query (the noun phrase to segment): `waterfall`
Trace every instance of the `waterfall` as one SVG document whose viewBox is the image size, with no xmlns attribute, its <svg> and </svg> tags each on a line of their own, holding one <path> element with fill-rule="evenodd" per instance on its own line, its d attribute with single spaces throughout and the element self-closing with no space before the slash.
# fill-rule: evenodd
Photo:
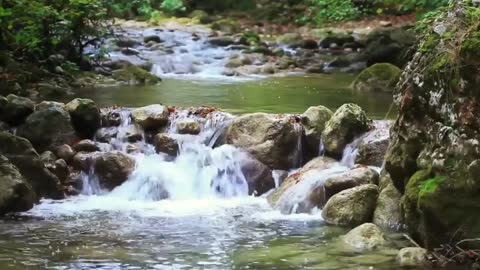
<svg viewBox="0 0 480 270">
<path fill-rule="evenodd" d="M 248 196 L 249 191 L 247 181 L 242 170 L 242 165 L 249 161 L 250 157 L 246 152 L 231 145 L 225 145 L 215 148 L 211 145 L 218 137 L 219 131 L 225 128 L 227 123 L 234 117 L 230 114 L 216 111 L 210 112 L 204 117 L 186 110 L 178 110 L 170 115 L 170 124 L 165 131 L 178 139 L 179 149 L 178 156 L 174 159 L 162 153 L 157 154 L 151 145 L 147 144 L 144 139 L 136 143 L 142 150 L 131 155 L 136 160 L 136 168 L 126 182 L 105 195 L 130 200 L 141 200 L 154 201 L 168 198 L 175 200 L 235 197 L 242 196 Z M 131 123 L 130 111 L 120 110 L 120 123 L 116 136 L 111 139 L 111 144 L 103 147 L 108 151 L 117 150 L 127 153 L 128 135 L 130 130 L 135 129 L 143 135 L 142 131 Z M 93 171 L 88 174 L 82 173 L 83 190 L 82 195 L 102 194 L 98 180 Z M 190 119 L 198 122 L 201 127 L 200 134 L 195 136 L 178 134 L 177 123 L 186 119 Z"/>
</svg>

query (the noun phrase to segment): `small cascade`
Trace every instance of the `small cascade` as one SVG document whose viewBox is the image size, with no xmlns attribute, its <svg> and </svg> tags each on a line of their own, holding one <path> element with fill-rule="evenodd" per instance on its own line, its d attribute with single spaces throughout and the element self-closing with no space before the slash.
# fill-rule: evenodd
<svg viewBox="0 0 480 270">
<path fill-rule="evenodd" d="M 354 167 L 358 154 L 358 148 L 357 148 L 359 140 L 358 139 L 353 142 L 347 145 L 344 150 L 342 158 L 340 162 L 343 166 L 350 168 Z"/>
<path fill-rule="evenodd" d="M 304 134 L 303 126 L 299 123 L 295 122 L 294 125 L 294 129 L 297 136 L 297 144 L 294 153 L 294 163 L 296 168 L 302 167 L 303 163 L 303 143 L 302 145 L 303 137 L 303 132 Z"/>
<path fill-rule="evenodd" d="M 319 146 L 318 153 L 319 156 L 324 156 L 326 151 L 323 139 L 323 136 L 320 136 Z"/>
<path fill-rule="evenodd" d="M 229 145 L 225 145 L 215 148 L 211 146 L 218 138 L 218 134 L 225 128 L 233 116 L 227 113 L 215 111 L 208 108 L 202 108 L 196 111 L 184 110 L 177 110 L 170 115 L 170 124 L 165 131 L 175 138 L 179 146 L 178 156 L 173 158 L 162 153 L 157 154 L 151 145 L 142 140 L 135 143 L 139 151 L 130 154 L 136 159 L 136 168 L 127 181 L 109 193 L 104 195 L 129 200 L 138 200 L 155 201 L 165 199 L 181 200 L 188 199 L 223 198 L 247 196 L 249 191 L 248 185 L 241 167 L 248 162 L 250 157 L 246 152 Z M 135 132 L 141 132 L 143 138 L 143 131 L 131 123 L 131 116 L 129 110 L 121 110 L 120 115 L 120 124 L 117 129 L 117 135 L 101 150 L 110 151 L 116 150 L 128 153 L 128 145 L 133 144 L 128 140 L 133 128 Z M 82 173 L 83 189 L 81 193 L 87 195 L 102 194 L 98 180 L 93 171 L 88 174 Z M 195 121 L 200 125 L 200 135 L 178 134 L 177 123 L 184 120 Z"/>
</svg>

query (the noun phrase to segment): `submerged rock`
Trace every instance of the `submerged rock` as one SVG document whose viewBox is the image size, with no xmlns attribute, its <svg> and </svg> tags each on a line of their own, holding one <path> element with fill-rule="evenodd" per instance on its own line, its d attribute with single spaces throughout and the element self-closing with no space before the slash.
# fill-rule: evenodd
<svg viewBox="0 0 480 270">
<path fill-rule="evenodd" d="M 168 109 L 164 106 L 156 104 L 157 105 L 152 105 L 135 109 L 131 113 L 132 118 L 134 122 L 146 130 L 150 129 L 154 130 L 158 130 L 163 128 L 167 126 L 168 122 L 169 114 Z"/>
<path fill-rule="evenodd" d="M 367 222 L 371 222 L 375 208 L 378 195 L 378 187 L 372 184 L 368 184 L 348 189 L 343 191 L 333 196 L 326 204 L 322 212 L 322 216 L 328 224 L 344 226 L 357 226 Z"/>
<path fill-rule="evenodd" d="M 63 191 L 58 178 L 47 169 L 44 163 L 29 141 L 23 138 L 9 134 L 10 133 L 0 132 L 0 154 L 9 159 L 11 163 L 15 165 L 28 182 L 33 188 L 36 194 L 40 197 L 46 197 L 56 199 L 60 199 L 64 197 Z"/>
<path fill-rule="evenodd" d="M 18 128 L 17 133 L 19 136 L 24 137 L 32 143 L 38 151 L 42 152 L 46 150 L 52 150 L 61 145 L 71 143 L 77 139 L 75 131 L 71 123 L 70 115 L 63 109 L 56 106 L 46 107 L 36 111 L 27 117 L 26 121 Z"/>
<path fill-rule="evenodd" d="M 398 67 L 388 63 L 379 63 L 381 64 L 376 64 L 364 70 L 357 76 L 352 84 L 353 89 L 357 91 L 368 92 L 368 91 L 377 92 L 393 92 L 394 89 L 400 77 L 402 71 Z"/>
<path fill-rule="evenodd" d="M 100 155 L 95 161 L 94 168 L 99 180 L 101 186 L 110 190 L 124 183 L 128 178 L 135 168 L 135 160 L 121 152 L 115 151 L 113 152 L 105 153 Z"/>
<path fill-rule="evenodd" d="M 77 133 L 81 138 L 92 139 L 94 136 L 96 131 L 100 128 L 101 122 L 101 118 L 100 111 L 97 106 L 92 100 L 88 99 L 83 99 L 77 98 L 72 101 L 65 106 L 66 111 L 70 114 L 72 123 Z"/>
<path fill-rule="evenodd" d="M 322 134 L 325 148 L 326 151 L 333 156 L 338 158 L 342 156 L 344 148 L 346 147 L 348 143 L 352 142 L 354 138 L 363 134 L 369 130 L 371 120 L 369 120 L 365 112 L 356 104 L 345 104 L 339 108 L 327 123 Z"/>
<path fill-rule="evenodd" d="M 3 215 L 7 213 L 26 211 L 32 208 L 38 200 L 36 195 L 33 189 L 26 179 L 22 176 L 17 167 L 16 167 L 4 156 L 0 155 L 0 215 Z"/>
<path fill-rule="evenodd" d="M 311 149 L 313 155 L 317 155 L 320 148 L 320 143 L 323 130 L 324 131 L 327 121 L 329 121 L 333 114 L 331 110 L 323 106 L 315 106 L 307 109 L 307 111 L 303 113 L 301 120 L 303 127 L 304 125 L 306 141 L 308 145 L 309 149 Z"/>
<path fill-rule="evenodd" d="M 400 250 L 397 256 L 396 260 L 398 264 L 402 267 L 410 267 L 425 266 L 429 265 L 428 258 L 427 260 L 428 252 L 426 249 L 418 247 L 407 247 L 409 248 L 404 248 Z"/>
<path fill-rule="evenodd" d="M 276 115 L 261 113 L 254 113 L 235 118 L 227 130 L 226 135 L 226 143 L 245 149 L 263 163 L 273 169 L 282 169 L 286 170 L 298 166 L 299 160 L 301 140 L 301 126 L 290 118 Z"/>
<path fill-rule="evenodd" d="M 370 223 L 365 223 L 355 228 L 349 232 L 343 237 L 343 241 L 347 244 L 356 249 L 365 250 L 372 250 L 380 247 L 386 244 L 383 233 L 379 227 L 374 224 Z"/>
</svg>

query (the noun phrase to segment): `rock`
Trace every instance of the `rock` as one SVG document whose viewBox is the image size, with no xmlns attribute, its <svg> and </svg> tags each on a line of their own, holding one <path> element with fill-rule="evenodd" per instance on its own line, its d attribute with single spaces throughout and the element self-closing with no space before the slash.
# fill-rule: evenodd
<svg viewBox="0 0 480 270">
<path fill-rule="evenodd" d="M 359 168 L 353 169 L 326 179 L 324 185 L 326 200 L 330 199 L 334 195 L 344 190 L 363 185 L 367 184 L 371 184 L 378 185 L 379 178 L 379 174 L 374 170 L 370 168 L 366 167 L 361 167 Z"/>
<path fill-rule="evenodd" d="M 240 27 L 238 23 L 234 20 L 230 19 L 223 19 L 216 21 L 212 24 L 211 28 L 214 30 L 217 30 L 228 34 L 232 34 L 236 33 L 240 31 Z"/>
<path fill-rule="evenodd" d="M 56 157 L 53 153 L 54 152 L 49 151 L 45 151 L 40 155 L 40 159 L 44 162 L 48 169 L 49 166 L 54 164 L 57 158 Z"/>
<path fill-rule="evenodd" d="M 350 246 L 356 249 L 365 250 L 371 250 L 376 249 L 386 244 L 383 233 L 379 227 L 374 224 L 370 223 L 365 223 L 355 228 L 349 232 L 343 237 L 343 241 Z"/>
<path fill-rule="evenodd" d="M 95 136 L 95 139 L 100 142 L 105 143 L 110 143 L 111 139 L 116 138 L 118 133 L 118 128 L 114 127 L 110 127 L 108 128 L 102 128 L 98 130 Z"/>
<path fill-rule="evenodd" d="M 318 49 L 319 47 L 318 43 L 314 40 L 306 39 L 301 42 L 300 47 L 304 49 L 308 49 L 312 50 L 314 49 Z"/>
<path fill-rule="evenodd" d="M 390 133 L 389 131 L 393 123 L 389 121 L 374 121 L 374 129 L 370 131 L 358 140 L 356 140 L 356 144 L 355 146 L 358 152 L 355 162 L 359 164 L 380 167 L 383 165 L 385 155 L 387 151 L 388 145 L 390 141 Z"/>
<path fill-rule="evenodd" d="M 267 192 L 276 186 L 273 179 L 272 172 L 266 165 L 257 160 L 252 156 L 248 156 L 241 164 L 241 170 L 248 184 L 249 190 L 249 195 L 259 196 Z"/>
<path fill-rule="evenodd" d="M 342 47 L 344 44 L 349 43 L 355 42 L 355 40 L 353 36 L 347 34 L 341 33 L 332 33 L 320 41 L 319 46 L 322 48 L 326 49 L 331 48 L 334 43 L 337 47 Z"/>
<path fill-rule="evenodd" d="M 10 127 L 7 123 L 3 122 L 0 121 L 0 131 L 6 131 L 10 130 Z"/>
<path fill-rule="evenodd" d="M 66 161 L 66 162 L 70 162 L 76 153 L 75 152 L 68 144 L 64 144 L 59 146 L 54 149 L 54 152 L 57 157 Z"/>
<path fill-rule="evenodd" d="M 95 152 L 100 150 L 99 148 L 94 141 L 90 140 L 82 140 L 73 146 L 73 149 L 77 152 L 87 152 L 87 153 L 91 152 Z"/>
<path fill-rule="evenodd" d="M 412 45 L 416 44 L 416 37 L 415 32 L 411 29 L 403 27 L 380 27 L 369 33 L 366 41 L 365 42 L 365 48 L 362 52 L 364 59 L 369 66 L 379 63 L 390 63 L 402 68 L 410 58 L 408 51 Z"/>
<path fill-rule="evenodd" d="M 118 126 L 120 125 L 122 120 L 121 118 L 121 114 L 120 110 L 112 110 L 106 109 L 108 110 L 101 110 L 101 123 L 102 127 L 107 127 Z"/>
<path fill-rule="evenodd" d="M 287 33 L 280 36 L 278 37 L 276 41 L 279 43 L 289 45 L 296 43 L 300 40 L 303 40 L 303 37 L 298 33 Z"/>
<path fill-rule="evenodd" d="M 84 99 L 76 98 L 65 106 L 66 111 L 70 114 L 72 123 L 78 135 L 82 138 L 91 139 L 95 135 L 96 131 L 100 128 L 101 122 L 101 118 L 100 111 L 97 106 L 92 100 L 88 99 Z"/>
<path fill-rule="evenodd" d="M 17 167 L 16 167 L 4 156 L 0 155 L 0 215 L 13 212 L 18 212 L 30 210 L 38 200 L 36 195 L 33 189 L 26 179 L 22 176 Z"/>
<path fill-rule="evenodd" d="M 225 67 L 230 68 L 235 68 L 245 65 L 241 62 L 243 61 L 239 58 L 234 58 L 236 59 L 229 59 L 227 63 L 226 62 Z"/>
<path fill-rule="evenodd" d="M 283 214 L 300 213 L 308 213 L 315 207 L 322 208 L 326 201 L 323 185 L 325 178 L 331 173 L 336 172 L 335 168 L 336 160 L 326 157 L 319 157 L 310 161 L 299 171 L 288 176 L 283 182 L 280 187 L 270 194 L 267 198 L 269 202 L 275 209 L 279 209 Z"/>
<path fill-rule="evenodd" d="M 409 233 L 423 248 L 434 249 L 442 244 L 455 242 L 461 239 L 479 238 L 480 232 L 480 195 L 480 149 L 479 144 L 480 124 L 478 115 L 480 104 L 477 100 L 480 93 L 478 51 L 478 29 L 472 29 L 469 25 L 479 20 L 473 14 L 480 11 L 479 7 L 472 7 L 471 2 L 455 1 L 446 10 L 435 17 L 435 23 L 429 24 L 420 36 L 419 50 L 405 69 L 395 91 L 395 103 L 399 109 L 398 117 L 391 130 L 391 141 L 385 157 L 385 168 L 391 176 L 393 184 L 402 194 L 401 212 Z M 461 52 L 453 57 L 442 54 L 448 50 Z M 459 65 L 465 67 L 450 75 L 451 67 Z M 480 242 L 469 243 L 469 248 L 478 249 Z M 441 35 L 437 34 L 438 26 L 448 31 Z"/>
<path fill-rule="evenodd" d="M 170 134 L 164 133 L 160 133 L 155 136 L 154 141 L 155 148 L 158 154 L 159 153 L 164 153 L 171 156 L 177 156 L 179 150 L 179 146 L 178 143 L 175 138 L 173 138 Z"/>
<path fill-rule="evenodd" d="M 391 64 L 387 63 L 374 64 L 376 65 L 371 66 L 364 70 L 357 76 L 352 84 L 352 88 L 357 91 L 368 92 L 366 91 L 379 92 L 393 92 L 402 72 L 400 68 Z"/>
<path fill-rule="evenodd" d="M 56 199 L 60 199 L 64 197 L 64 195 L 58 178 L 47 169 L 44 163 L 29 141 L 23 138 L 9 134 L 9 133 L 0 132 L 0 154 L 9 159 L 11 163 L 17 167 L 19 171 L 33 188 L 36 194 L 40 197 L 46 197 Z"/>
<path fill-rule="evenodd" d="M 38 151 L 52 150 L 61 145 L 65 144 L 69 144 L 76 140 L 76 136 L 75 131 L 71 123 L 70 116 L 66 111 L 56 106 L 52 106 L 41 110 L 37 110 L 29 116 L 27 118 L 24 124 L 20 125 L 17 131 L 18 135 L 27 139 L 33 144 Z"/>
<path fill-rule="evenodd" d="M 200 124 L 195 120 L 190 118 L 186 118 L 186 119 L 177 120 L 175 124 L 176 124 L 176 128 L 178 133 L 181 134 L 186 134 L 197 135 L 200 133 L 201 129 Z"/>
<path fill-rule="evenodd" d="M 225 47 L 231 45 L 233 45 L 235 42 L 232 37 L 225 36 L 223 37 L 216 37 L 209 39 L 209 43 L 212 45 L 216 46 Z"/>
<path fill-rule="evenodd" d="M 148 35 L 150 36 L 145 36 L 144 39 L 144 43 L 148 43 L 152 42 L 157 43 L 162 43 L 163 41 L 159 36 L 155 35 Z"/>
<path fill-rule="evenodd" d="M 428 252 L 426 249 L 418 247 L 408 247 L 400 250 L 397 256 L 396 260 L 398 264 L 402 267 L 412 267 L 425 266 L 429 265 L 428 258 L 427 260 Z"/>
<path fill-rule="evenodd" d="M 70 171 L 68 166 L 65 160 L 61 159 L 59 159 L 55 161 L 53 171 L 52 171 L 59 179 L 62 184 L 66 183 L 66 181 L 69 175 L 70 175 Z"/>
<path fill-rule="evenodd" d="M 95 163 L 100 154 L 99 152 L 79 152 L 77 153 L 76 153 L 72 160 L 72 165 L 74 169 L 85 172 L 89 173 L 92 167 Z"/>
<path fill-rule="evenodd" d="M 323 219 L 329 224 L 344 226 L 357 226 L 367 222 L 371 222 L 375 208 L 378 195 L 378 186 L 371 184 L 367 184 L 342 191 L 330 198 L 323 209 L 322 214 Z"/>
<path fill-rule="evenodd" d="M 96 159 L 94 167 L 99 180 L 101 186 L 110 190 L 120 185 L 126 181 L 135 168 L 135 160 L 128 156 L 120 152 L 110 152 L 108 153 L 103 153 Z"/>
<path fill-rule="evenodd" d="M 352 104 L 345 104 L 338 109 L 327 123 L 323 132 L 322 136 L 325 148 L 328 154 L 338 158 L 342 156 L 344 148 L 346 147 L 348 143 L 352 142 L 354 138 L 366 132 L 370 129 L 370 121 L 365 113 L 358 105 Z"/>
<path fill-rule="evenodd" d="M 193 10 L 189 15 L 189 17 L 195 19 L 199 22 L 203 24 L 209 23 L 210 21 L 210 19 L 208 13 L 202 10 Z"/>
<path fill-rule="evenodd" d="M 307 144 L 310 150 L 314 156 L 318 156 L 319 153 L 321 136 L 327 122 L 332 117 L 333 113 L 331 110 L 323 106 L 315 106 L 307 109 L 303 114 L 301 118 L 301 122 L 304 127 L 305 132 L 305 136 Z"/>
<path fill-rule="evenodd" d="M 141 44 L 137 41 L 136 40 L 124 37 L 119 38 L 121 39 L 116 40 L 116 44 L 117 46 L 122 48 L 129 47 L 135 47 Z"/>
<path fill-rule="evenodd" d="M 4 121 L 12 126 L 16 126 L 24 122 L 29 115 L 33 113 L 34 109 L 34 104 L 29 98 L 19 97 L 15 95 L 8 95 L 6 99 L 7 102 L 3 101 L 4 105 L 0 105 L 0 120 Z"/>
<path fill-rule="evenodd" d="M 399 191 L 395 188 L 393 184 L 390 179 L 390 183 L 384 188 L 381 191 L 378 198 L 376 207 L 373 218 L 373 223 L 381 227 L 386 228 L 396 228 L 402 224 L 401 208 L 400 207 L 401 199 L 401 195 Z"/>
<path fill-rule="evenodd" d="M 65 108 L 65 104 L 60 102 L 48 101 L 43 101 L 35 105 L 35 110 L 39 111 L 40 110 L 44 110 L 50 108 L 57 108 L 61 110 L 64 110 Z"/>
<path fill-rule="evenodd" d="M 124 137 L 126 137 L 128 142 L 133 143 L 143 140 L 143 136 L 141 132 L 135 126 L 131 125 L 127 127 L 122 129 L 121 132 L 122 132 Z"/>
<path fill-rule="evenodd" d="M 149 84 L 155 84 L 160 83 L 161 79 L 155 75 L 139 67 L 131 65 L 125 68 L 113 71 L 113 79 L 130 84 L 142 84 L 140 85 Z"/>
<path fill-rule="evenodd" d="M 287 170 L 298 165 L 300 152 L 298 148 L 301 132 L 301 127 L 297 124 L 292 122 L 289 118 L 280 116 L 262 113 L 249 114 L 236 118 L 228 128 L 226 134 L 226 143 L 240 148 L 244 148 L 254 156 L 261 162 L 273 169 L 280 169 Z"/>
<path fill-rule="evenodd" d="M 165 127 L 168 123 L 169 114 L 168 109 L 164 106 L 156 104 L 158 105 L 152 105 L 135 109 L 131 112 L 131 116 L 134 122 L 146 130 L 150 129 L 157 130 Z"/>
<path fill-rule="evenodd" d="M 122 48 L 121 50 L 122 54 L 129 56 L 135 55 L 139 55 L 141 52 L 141 51 L 136 49 L 130 48 Z"/>
</svg>

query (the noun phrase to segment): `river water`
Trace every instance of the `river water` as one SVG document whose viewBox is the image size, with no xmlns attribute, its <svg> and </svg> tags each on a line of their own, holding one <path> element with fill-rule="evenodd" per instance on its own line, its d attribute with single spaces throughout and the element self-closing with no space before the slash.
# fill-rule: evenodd
<svg viewBox="0 0 480 270">
<path fill-rule="evenodd" d="M 182 146 L 178 159 L 172 161 L 145 148 L 145 154 L 135 156 L 137 168 L 127 182 L 110 193 L 95 189 L 95 175 L 84 175 L 87 186 L 82 195 L 59 201 L 44 200 L 31 211 L 0 220 L 0 269 L 279 269 L 373 269 L 388 270 L 399 269 L 394 260 L 398 249 L 408 244 L 399 233 L 387 233 L 388 245 L 375 251 L 357 251 L 344 245 L 340 237 L 349 230 L 325 225 L 321 217 L 321 210 L 315 209 L 310 213 L 284 215 L 270 207 L 265 198 L 248 197 L 245 180 L 238 169 L 242 159 L 237 149 L 227 147 L 213 148 L 199 141 Z M 200 42 L 182 42 L 173 56 L 158 56 L 156 72 L 165 72 L 164 82 L 154 86 L 126 86 L 122 87 L 78 90 L 76 96 L 90 98 L 102 106 L 136 107 L 159 103 L 171 106 L 214 106 L 234 114 L 254 112 L 287 113 L 303 113 L 309 106 L 324 105 L 334 110 L 346 102 L 355 102 L 363 107 L 369 116 L 376 119 L 393 118 L 388 114 L 393 98 L 388 94 L 378 93 L 374 94 L 353 92 L 349 86 L 354 77 L 342 74 L 320 75 L 285 75 L 281 76 L 232 78 L 220 76 L 223 63 L 218 54 L 227 56 L 232 53 L 217 48 L 207 52 L 201 42 L 208 35 L 200 33 Z M 178 70 L 194 71 L 199 57 L 207 63 L 208 72 L 199 71 L 200 76 L 180 76 Z M 181 32 L 159 31 L 159 35 L 170 43 L 185 40 L 187 35 Z M 158 200 L 159 185 L 171 195 L 169 200 Z M 126 32 L 141 40 L 142 33 L 138 30 Z M 182 48 L 191 52 L 192 57 L 178 56 Z M 203 128 L 202 134 L 209 135 L 218 127 Z M 146 57 L 152 58 L 154 54 L 141 47 Z"/>
</svg>

